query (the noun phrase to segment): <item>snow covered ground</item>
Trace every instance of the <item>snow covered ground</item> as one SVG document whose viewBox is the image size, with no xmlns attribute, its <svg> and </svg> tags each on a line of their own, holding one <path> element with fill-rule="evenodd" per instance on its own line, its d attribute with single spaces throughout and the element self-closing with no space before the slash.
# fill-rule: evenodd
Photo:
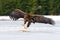
<svg viewBox="0 0 60 40">
<path fill-rule="evenodd" d="M 21 32 L 18 30 L 23 30 L 24 29 L 22 25 L 20 24 L 23 24 L 23 19 L 19 19 L 18 21 L 14 21 L 10 20 L 11 19 L 7 16 L 0 16 L 0 40 L 60 40 L 60 18 L 59 20 L 60 16 L 44 16 L 47 17 L 51 18 L 55 21 L 55 25 L 44 24 L 40 23 L 33 24 L 32 22 L 31 26 L 28 28 L 28 32 Z"/>
</svg>

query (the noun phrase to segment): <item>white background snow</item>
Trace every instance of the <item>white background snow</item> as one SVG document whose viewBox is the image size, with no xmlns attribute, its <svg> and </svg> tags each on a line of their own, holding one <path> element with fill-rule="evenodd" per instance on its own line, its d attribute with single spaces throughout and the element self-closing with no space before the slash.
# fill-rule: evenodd
<svg viewBox="0 0 60 40">
<path fill-rule="evenodd" d="M 22 25 L 20 24 L 23 24 L 24 20 L 23 22 L 23 19 L 19 19 L 18 21 L 13 21 L 7 16 L 0 16 L 0 40 L 60 40 L 60 16 L 44 16 L 47 17 L 51 18 L 55 21 L 55 25 L 46 24 L 38 23 L 33 24 L 33 22 L 28 29 L 28 32 L 21 32 L 18 30 L 23 30 L 24 29 Z"/>
</svg>

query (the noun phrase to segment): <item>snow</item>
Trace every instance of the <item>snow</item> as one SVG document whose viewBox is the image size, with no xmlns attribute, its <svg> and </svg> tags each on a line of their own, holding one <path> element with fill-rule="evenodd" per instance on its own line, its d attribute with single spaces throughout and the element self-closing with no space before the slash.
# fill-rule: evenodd
<svg viewBox="0 0 60 40">
<path fill-rule="evenodd" d="M 11 19 L 7 16 L 0 16 L 0 40 L 60 40 L 60 19 L 59 18 L 60 16 L 44 16 L 46 17 L 53 18 L 51 19 L 55 20 L 55 25 L 52 25 L 39 23 L 34 24 L 32 23 L 28 29 L 28 31 L 26 32 L 21 32 L 18 30 L 23 30 L 24 29 L 22 25 L 20 24 L 23 24 L 24 21 L 20 21 L 24 19 L 19 19 L 18 21 L 14 21 L 10 20 Z M 1 19 L 2 19 L 2 20 L 1 21 Z M 3 21 L 3 19 L 4 19 L 4 20 Z"/>
<path fill-rule="evenodd" d="M 44 16 L 52 19 L 56 21 L 58 20 L 59 22 L 60 18 L 59 20 L 60 16 L 52 16 L 44 15 Z M 0 20 L 12 20 L 8 17 L 10 16 L 0 16 Z M 23 20 L 21 17 L 19 20 Z"/>
</svg>

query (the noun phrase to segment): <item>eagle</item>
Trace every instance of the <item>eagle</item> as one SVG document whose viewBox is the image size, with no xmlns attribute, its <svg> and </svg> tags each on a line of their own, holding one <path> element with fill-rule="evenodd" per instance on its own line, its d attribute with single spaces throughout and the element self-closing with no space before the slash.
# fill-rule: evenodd
<svg viewBox="0 0 60 40">
<path fill-rule="evenodd" d="M 55 24 L 54 20 L 50 18 L 45 17 L 43 15 L 31 15 L 24 12 L 19 9 L 15 9 L 12 11 L 9 16 L 12 20 L 15 20 L 15 21 L 18 20 L 19 18 L 23 18 L 24 19 L 24 24 L 23 24 L 25 30 L 24 30 L 25 33 L 27 31 L 27 28 L 31 25 L 31 23 L 34 23 L 35 24 L 35 23 L 45 23 L 45 24 L 51 24 L 51 25 L 54 25 Z M 26 23 L 28 24 L 25 26 Z M 28 22 L 28 23 L 27 22 Z"/>
</svg>

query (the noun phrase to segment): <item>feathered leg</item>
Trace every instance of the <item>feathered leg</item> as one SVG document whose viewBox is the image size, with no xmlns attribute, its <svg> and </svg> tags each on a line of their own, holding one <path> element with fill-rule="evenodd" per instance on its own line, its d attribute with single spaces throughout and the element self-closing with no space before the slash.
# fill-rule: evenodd
<svg viewBox="0 0 60 40">
<path fill-rule="evenodd" d="M 24 28 L 26 32 L 28 30 L 26 29 L 30 26 L 31 22 L 31 18 L 30 15 L 24 15 Z M 26 24 L 25 26 L 26 22 L 28 22 L 27 26 Z"/>
<path fill-rule="evenodd" d="M 27 30 L 26 25 L 25 25 L 27 21 L 24 21 L 24 24 L 21 25 L 24 27 L 24 30 L 20 30 L 20 32 L 27 32 Z"/>
<path fill-rule="evenodd" d="M 28 22 L 28 24 L 24 26 L 24 32 L 27 32 L 27 28 L 30 26 L 31 22 Z"/>
</svg>

